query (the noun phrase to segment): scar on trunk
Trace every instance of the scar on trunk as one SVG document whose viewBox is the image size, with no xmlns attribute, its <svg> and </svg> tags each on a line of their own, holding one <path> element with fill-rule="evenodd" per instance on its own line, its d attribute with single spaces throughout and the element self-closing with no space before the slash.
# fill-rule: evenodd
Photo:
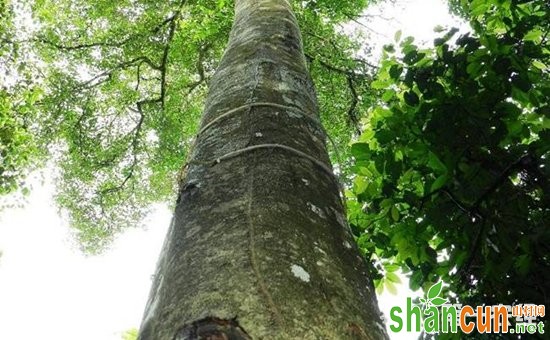
<svg viewBox="0 0 550 340">
<path fill-rule="evenodd" d="M 253 340 L 238 323 L 237 318 L 229 319 L 222 319 L 214 317 L 209 317 L 193 322 L 184 326 L 179 330 L 173 340 Z"/>
</svg>

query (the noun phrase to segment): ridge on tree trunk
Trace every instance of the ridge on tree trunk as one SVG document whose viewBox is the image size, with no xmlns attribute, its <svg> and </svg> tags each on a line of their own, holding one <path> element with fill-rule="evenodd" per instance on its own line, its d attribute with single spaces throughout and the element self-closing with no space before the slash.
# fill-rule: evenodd
<svg viewBox="0 0 550 340">
<path fill-rule="evenodd" d="M 141 340 L 207 339 L 386 339 L 385 328 L 381 321 L 374 290 L 347 224 L 336 178 L 332 172 L 325 144 L 326 135 L 319 120 L 315 91 L 307 70 L 298 25 L 287 0 L 236 0 L 235 19 L 227 48 L 219 67 L 210 84 L 200 131 L 186 168 L 173 219 L 160 258 L 139 336 Z"/>
</svg>

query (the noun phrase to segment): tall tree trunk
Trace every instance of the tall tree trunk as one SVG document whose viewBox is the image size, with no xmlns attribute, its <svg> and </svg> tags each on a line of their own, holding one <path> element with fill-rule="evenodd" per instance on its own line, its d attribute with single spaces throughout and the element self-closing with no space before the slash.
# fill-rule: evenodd
<svg viewBox="0 0 550 340">
<path fill-rule="evenodd" d="M 181 189 L 174 217 L 161 255 L 139 337 L 144 340 L 208 339 L 386 339 L 373 288 L 346 221 L 337 181 L 332 172 L 325 145 L 325 133 L 319 121 L 315 92 L 306 68 L 298 25 L 287 0 L 236 0 L 235 20 L 226 52 L 211 82 L 202 123 Z"/>
</svg>

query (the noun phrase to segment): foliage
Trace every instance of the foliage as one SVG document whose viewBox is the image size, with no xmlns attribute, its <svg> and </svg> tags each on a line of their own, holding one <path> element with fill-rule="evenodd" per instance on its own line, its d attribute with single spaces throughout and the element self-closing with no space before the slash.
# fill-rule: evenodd
<svg viewBox="0 0 550 340">
<path fill-rule="evenodd" d="M 0 49 L 0 86 L 0 195 L 11 193 L 20 188 L 26 194 L 29 189 L 24 181 L 29 169 L 33 166 L 38 158 L 38 153 L 35 145 L 32 140 L 32 126 L 36 113 L 34 106 L 40 94 L 40 89 L 33 86 L 32 75 L 23 58 L 17 58 L 18 54 L 22 53 L 21 47 L 14 44 L 1 44 Z M 7 7 L 6 3 L 0 2 L 0 41 L 9 40 L 13 36 L 15 28 L 13 22 L 14 12 Z"/>
<path fill-rule="evenodd" d="M 135 328 L 131 328 L 133 329 L 128 330 L 122 334 L 122 340 L 136 340 L 138 336 L 138 330 Z"/>
<path fill-rule="evenodd" d="M 379 100 L 365 120 L 365 130 L 351 150 L 355 160 L 353 189 L 349 192 L 349 219 L 358 238 L 358 244 L 375 263 L 378 287 L 393 289 L 398 269 L 409 274 L 411 289 L 428 288 L 440 279 L 450 284 L 449 290 L 456 293 L 459 301 L 472 304 L 550 303 L 547 290 L 550 277 L 550 231 L 548 223 L 550 219 L 550 97 L 549 3 L 545 1 L 479 0 L 454 2 L 469 18 L 476 33 L 460 36 L 453 44 L 454 28 L 435 40 L 433 49 L 419 49 L 410 37 L 402 40 L 396 33 L 396 45 L 386 45 L 383 61 L 372 87 L 378 90 Z"/>
<path fill-rule="evenodd" d="M 178 177 L 198 125 L 208 80 L 213 73 L 222 54 L 232 22 L 233 2 L 221 0 L 189 1 L 110 1 L 38 0 L 30 2 L 23 1 L 6 5 L 14 15 L 3 22 L 25 28 L 24 33 L 19 29 L 2 38 L 4 56 L 14 60 L 8 67 L 14 75 L 15 84 L 3 99 L 0 113 L 9 112 L 5 119 L 11 132 L 7 154 L 14 160 L 10 169 L 26 170 L 37 155 L 47 155 L 55 159 L 60 169 L 57 181 L 57 203 L 68 215 L 84 251 L 95 254 L 105 248 L 117 233 L 128 227 L 138 225 L 152 203 L 171 201 L 176 193 Z M 366 89 L 368 68 L 364 61 L 355 57 L 360 46 L 338 30 L 338 23 L 359 14 L 367 1 L 345 2 L 327 0 L 295 2 L 295 11 L 304 33 L 308 59 L 315 82 L 319 84 L 320 104 L 329 135 L 333 136 L 332 155 L 345 148 L 351 137 L 349 126 L 357 123 L 356 114 L 365 102 L 360 99 Z M 31 107 L 33 130 L 28 130 L 24 108 Z M 18 96 L 30 97 L 18 111 L 14 111 Z M 32 81 L 26 86 L 20 76 L 27 69 Z M 17 181 L 9 184 L 10 192 L 20 187 Z M 4 171 L 0 184 L 9 181 Z M 15 64 L 26 64 L 21 72 Z M 36 153 L 25 153 L 27 146 Z"/>
</svg>

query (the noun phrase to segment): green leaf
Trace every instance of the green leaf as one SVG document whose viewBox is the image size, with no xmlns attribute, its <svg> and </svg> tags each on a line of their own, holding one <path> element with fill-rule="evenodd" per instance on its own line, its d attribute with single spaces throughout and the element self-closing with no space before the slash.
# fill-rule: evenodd
<svg viewBox="0 0 550 340">
<path fill-rule="evenodd" d="M 351 153 L 357 160 L 368 159 L 371 153 L 369 145 L 367 143 L 363 143 L 357 142 L 358 143 L 353 143 L 351 147 Z"/>
<path fill-rule="evenodd" d="M 29 196 L 30 194 L 30 189 L 26 187 L 23 187 L 21 190 L 22 194 L 25 196 Z"/>
<path fill-rule="evenodd" d="M 442 289 L 442 281 L 439 281 L 439 282 L 430 287 L 429 291 L 428 289 L 427 295 L 426 295 L 429 300 L 431 300 L 435 298 L 441 293 Z"/>
<path fill-rule="evenodd" d="M 388 81 L 376 80 L 375 80 L 371 82 L 371 88 L 376 89 L 383 89 L 387 88 L 390 84 Z"/>
<path fill-rule="evenodd" d="M 424 281 L 424 276 L 422 272 L 422 271 L 417 270 L 419 271 L 414 271 L 409 280 L 409 285 L 411 289 L 411 290 L 415 291 L 419 289 L 423 283 Z"/>
<path fill-rule="evenodd" d="M 398 284 L 402 283 L 402 282 L 398 275 L 392 272 L 386 272 L 386 278 L 390 281 L 394 283 L 398 283 Z"/>
<path fill-rule="evenodd" d="M 394 53 L 395 51 L 395 46 L 392 44 L 387 44 L 383 46 L 383 50 L 387 52 L 388 53 Z"/>
<path fill-rule="evenodd" d="M 398 208 L 394 205 L 391 209 L 391 216 L 392 218 L 395 222 L 399 221 L 400 214 Z"/>
<path fill-rule="evenodd" d="M 518 256 L 517 258 L 514 265 L 518 273 L 523 276 L 527 275 L 530 269 L 531 265 L 531 259 L 529 255 L 525 254 Z"/>
<path fill-rule="evenodd" d="M 396 93 L 396 91 L 392 89 L 388 89 L 382 94 L 381 99 L 386 102 L 388 102 L 395 97 Z"/>
<path fill-rule="evenodd" d="M 367 188 L 368 187 L 368 183 L 364 177 L 359 176 L 355 178 L 354 183 L 354 190 L 353 190 L 356 195 L 359 195 L 363 193 Z"/>
<path fill-rule="evenodd" d="M 527 92 L 531 89 L 532 85 L 527 76 L 526 75 L 518 74 L 519 75 L 514 75 L 512 78 L 512 84 L 522 91 Z"/>
<path fill-rule="evenodd" d="M 383 145 L 387 144 L 394 140 L 395 136 L 393 132 L 389 130 L 387 130 L 383 129 L 385 130 L 380 130 L 375 133 L 375 137 L 380 144 Z"/>
<path fill-rule="evenodd" d="M 464 263 L 468 256 L 468 253 L 465 251 L 459 251 L 455 256 L 455 262 L 457 266 L 458 267 L 459 267 Z"/>
<path fill-rule="evenodd" d="M 447 299 L 444 299 L 439 297 L 435 297 L 430 301 L 432 305 L 437 306 L 443 305 L 443 304 L 447 303 Z"/>
<path fill-rule="evenodd" d="M 447 172 L 447 168 L 445 164 L 432 152 L 430 151 L 428 155 L 428 165 L 438 173 L 445 173 Z"/>
<path fill-rule="evenodd" d="M 389 74 L 392 80 L 398 80 L 401 74 L 402 74 L 403 68 L 402 66 L 395 64 L 390 67 Z"/>
<path fill-rule="evenodd" d="M 476 78 L 479 77 L 480 73 L 481 69 L 482 71 L 483 66 L 482 64 L 476 61 L 472 61 L 474 62 L 469 63 L 466 70 L 467 70 L 467 72 L 472 78 Z"/>
<path fill-rule="evenodd" d="M 401 39 L 402 32 L 403 31 L 399 30 L 395 32 L 394 36 L 394 40 L 396 43 L 399 42 L 400 38 Z"/>
<path fill-rule="evenodd" d="M 377 285 L 377 281 L 375 279 L 375 287 L 376 293 L 377 295 L 381 295 L 384 291 L 384 284 L 380 284 L 380 283 Z M 381 282 L 383 280 L 378 280 L 378 282 Z"/>
<path fill-rule="evenodd" d="M 534 60 L 533 62 L 533 66 L 534 66 L 540 70 L 546 70 L 548 69 L 547 65 L 542 62 L 539 60 Z"/>
<path fill-rule="evenodd" d="M 443 187 L 447 182 L 449 178 L 447 174 L 445 174 L 440 176 L 432 183 L 432 184 L 430 188 L 430 192 L 432 192 L 432 193 Z"/>
<path fill-rule="evenodd" d="M 385 284 L 384 285 L 385 287 L 391 295 L 397 295 L 398 291 L 396 286 L 390 281 L 389 280 L 385 280 Z"/>
<path fill-rule="evenodd" d="M 410 106 L 417 106 L 419 103 L 419 98 L 417 94 L 413 91 L 412 90 L 404 93 L 404 99 L 406 103 Z"/>
<path fill-rule="evenodd" d="M 523 38 L 524 41 L 536 41 L 540 39 L 543 33 L 540 29 L 534 29 L 527 33 Z"/>
<path fill-rule="evenodd" d="M 414 49 L 404 55 L 403 60 L 406 64 L 411 65 L 415 63 L 418 59 L 418 53 L 416 49 Z"/>
<path fill-rule="evenodd" d="M 384 265 L 385 272 L 394 272 L 398 270 L 399 270 L 400 266 L 399 266 L 395 264 L 388 264 Z"/>
<path fill-rule="evenodd" d="M 389 198 L 387 199 L 382 200 L 381 204 L 380 202 L 380 207 L 384 208 L 388 208 L 393 204 L 393 200 Z"/>
</svg>

